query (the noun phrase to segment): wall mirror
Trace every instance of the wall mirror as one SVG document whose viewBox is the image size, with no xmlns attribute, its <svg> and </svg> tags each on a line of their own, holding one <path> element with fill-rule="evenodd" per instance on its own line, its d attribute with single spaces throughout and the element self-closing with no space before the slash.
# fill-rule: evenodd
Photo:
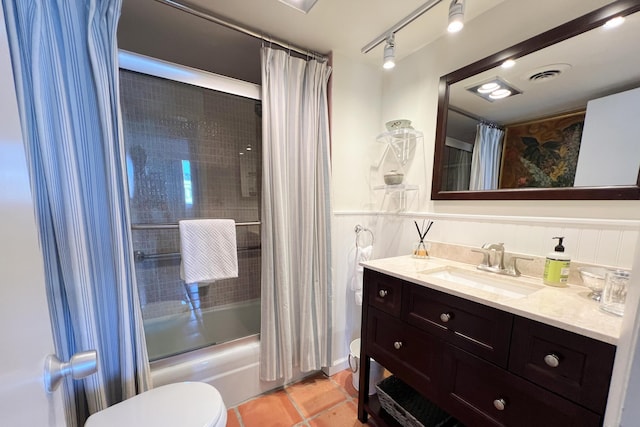
<svg viewBox="0 0 640 427">
<path fill-rule="evenodd" d="M 444 76 L 440 80 L 432 191 L 432 200 L 623 199 L 640 199 L 640 58 L 636 44 L 640 37 L 640 4 L 636 1 L 620 0 Z M 604 23 L 617 16 L 624 16 L 623 24 L 613 28 L 604 28 Z M 502 67 L 507 59 L 516 62 L 509 68 Z"/>
</svg>

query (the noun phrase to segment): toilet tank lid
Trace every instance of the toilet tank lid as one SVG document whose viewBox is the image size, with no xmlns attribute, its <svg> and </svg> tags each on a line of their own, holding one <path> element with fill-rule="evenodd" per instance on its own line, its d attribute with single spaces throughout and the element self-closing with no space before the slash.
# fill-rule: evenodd
<svg viewBox="0 0 640 427">
<path fill-rule="evenodd" d="M 219 392 L 212 386 L 206 383 L 198 382 L 182 382 L 162 386 L 145 392 L 112 406 L 89 417 L 84 427 L 130 426 L 149 427 L 211 427 L 224 426 L 226 421 L 226 408 Z"/>
</svg>

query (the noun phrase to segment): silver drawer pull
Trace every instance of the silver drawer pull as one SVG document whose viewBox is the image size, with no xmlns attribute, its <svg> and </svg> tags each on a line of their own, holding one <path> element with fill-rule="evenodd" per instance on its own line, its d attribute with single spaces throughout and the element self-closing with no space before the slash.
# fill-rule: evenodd
<svg viewBox="0 0 640 427">
<path fill-rule="evenodd" d="M 451 318 L 451 314 L 449 313 L 442 313 L 440 316 L 440 320 L 445 323 L 447 323 Z"/>
<path fill-rule="evenodd" d="M 379 290 L 379 296 L 382 298 L 386 297 L 388 293 L 388 291 L 383 289 Z"/>
<path fill-rule="evenodd" d="M 494 406 L 497 410 L 501 411 L 505 410 L 507 404 L 505 400 L 502 398 L 501 398 L 494 400 L 493 403 Z"/>
<path fill-rule="evenodd" d="M 558 367 L 560 363 L 560 359 L 558 355 L 551 353 L 553 354 L 549 354 L 544 357 L 544 362 L 550 367 L 554 368 Z"/>
<path fill-rule="evenodd" d="M 400 350 L 403 344 L 401 343 L 403 342 L 397 341 L 393 343 L 395 350 Z"/>
</svg>

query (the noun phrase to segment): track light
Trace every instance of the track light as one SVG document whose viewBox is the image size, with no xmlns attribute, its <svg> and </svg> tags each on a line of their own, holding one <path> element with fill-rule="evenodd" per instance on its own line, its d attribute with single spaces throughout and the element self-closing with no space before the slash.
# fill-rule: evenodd
<svg viewBox="0 0 640 427">
<path fill-rule="evenodd" d="M 392 69 L 395 65 L 395 49 L 394 34 L 392 33 L 387 37 L 384 49 L 383 69 Z"/>
<path fill-rule="evenodd" d="M 453 33 L 460 31 L 464 25 L 464 0 L 452 0 L 449 7 L 449 23 L 447 28 L 448 32 Z"/>
</svg>

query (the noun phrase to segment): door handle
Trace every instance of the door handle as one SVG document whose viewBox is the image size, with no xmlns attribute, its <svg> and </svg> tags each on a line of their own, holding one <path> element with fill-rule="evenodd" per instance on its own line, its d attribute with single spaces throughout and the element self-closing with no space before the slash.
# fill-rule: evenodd
<svg viewBox="0 0 640 427">
<path fill-rule="evenodd" d="M 48 355 L 45 361 L 44 376 L 45 388 L 47 392 L 51 393 L 56 390 L 64 377 L 71 375 L 73 379 L 80 379 L 97 372 L 97 350 L 88 350 L 90 351 L 81 352 L 74 354 L 68 362 L 61 362 L 56 355 L 52 354 Z"/>
</svg>

